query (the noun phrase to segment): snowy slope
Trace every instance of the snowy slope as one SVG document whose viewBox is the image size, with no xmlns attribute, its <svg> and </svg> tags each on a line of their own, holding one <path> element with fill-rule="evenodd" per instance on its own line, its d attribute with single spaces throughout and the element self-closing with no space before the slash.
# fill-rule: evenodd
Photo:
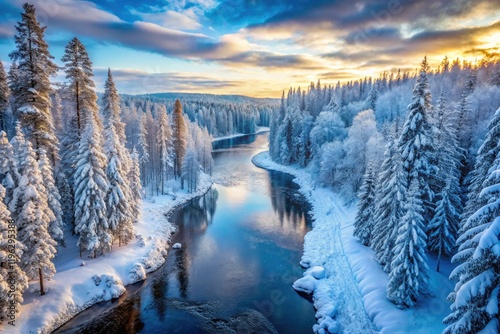
<svg viewBox="0 0 500 334">
<path fill-rule="evenodd" d="M 136 237 L 132 242 L 125 246 L 119 247 L 116 243 L 112 251 L 95 259 L 87 258 L 80 259 L 75 237 L 69 236 L 66 240 L 68 248 L 59 248 L 55 263 L 57 272 L 53 280 L 45 282 L 47 294 L 41 297 L 38 292 L 38 281 L 30 281 L 30 288 L 25 294 L 21 313 L 17 315 L 16 326 L 12 327 L 6 323 L 0 325 L 0 333 L 49 333 L 80 312 L 96 303 L 118 297 L 125 291 L 124 286 L 137 282 L 146 278 L 146 273 L 156 270 L 163 264 L 169 247 L 168 243 L 175 228 L 166 218 L 165 214 L 182 204 L 193 198 L 203 194 L 211 187 L 212 182 L 209 176 L 201 173 L 198 190 L 190 194 L 184 191 L 175 191 L 176 197 L 168 195 L 154 197 L 150 200 L 143 200 L 141 220 L 135 225 Z"/>
<path fill-rule="evenodd" d="M 322 315 L 317 306 L 332 305 L 338 311 L 335 319 L 340 325 L 341 333 L 371 333 L 377 331 L 384 333 L 440 333 L 444 328 L 442 320 L 449 312 L 449 304 L 445 299 L 452 290 L 454 285 L 447 279 L 453 267 L 446 261 L 442 262 L 442 273 L 435 273 L 435 258 L 429 254 L 431 282 L 431 290 L 434 296 L 430 296 L 422 300 L 417 308 L 409 310 L 399 310 L 386 298 L 387 275 L 378 264 L 371 249 L 360 244 L 352 235 L 354 218 L 357 210 L 353 207 L 346 208 L 340 198 L 330 190 L 315 186 L 307 170 L 292 166 L 283 166 L 271 161 L 268 152 L 262 152 L 252 158 L 254 164 L 263 168 L 281 171 L 295 176 L 301 191 L 312 205 L 313 229 L 305 237 L 302 263 L 310 266 L 319 265 L 326 269 L 327 279 L 319 280 L 314 295 L 315 306 L 318 311 L 317 318 Z"/>
</svg>

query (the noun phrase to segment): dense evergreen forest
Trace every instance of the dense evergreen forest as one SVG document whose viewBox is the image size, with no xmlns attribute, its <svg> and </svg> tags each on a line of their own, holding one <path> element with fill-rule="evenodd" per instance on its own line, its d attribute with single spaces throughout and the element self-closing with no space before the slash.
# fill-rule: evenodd
<svg viewBox="0 0 500 334">
<path fill-rule="evenodd" d="M 449 278 L 456 282 L 455 291 L 449 295 L 452 312 L 444 321 L 448 326 L 444 333 L 496 333 L 499 329 L 499 314 L 498 227 L 498 193 L 500 162 L 499 126 L 500 114 L 500 62 L 488 58 L 473 64 L 459 59 L 450 62 L 446 56 L 438 68 L 432 70 L 424 57 L 419 69 L 412 73 L 383 73 L 376 79 L 368 78 L 334 86 L 324 86 L 312 83 L 307 90 L 292 89 L 282 97 L 280 110 L 271 118 L 270 157 L 281 164 L 296 164 L 308 168 L 318 186 L 330 187 L 343 195 L 347 203 L 359 198 L 354 234 L 361 243 L 372 248 L 378 261 L 389 276 L 387 298 L 400 308 L 416 307 L 420 298 L 429 293 L 429 270 L 440 270 L 440 260 L 446 256 L 458 265 Z M 437 268 L 428 268 L 426 252 L 436 253 L 438 257 Z"/>
</svg>

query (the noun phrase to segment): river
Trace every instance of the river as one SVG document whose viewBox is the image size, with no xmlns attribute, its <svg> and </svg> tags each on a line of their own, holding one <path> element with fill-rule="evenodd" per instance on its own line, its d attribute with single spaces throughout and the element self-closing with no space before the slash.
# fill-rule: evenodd
<svg viewBox="0 0 500 334">
<path fill-rule="evenodd" d="M 214 186 L 207 194 L 186 204 L 172 213 L 170 219 L 178 227 L 172 241 L 181 243 L 183 248 L 170 251 L 165 264 L 155 272 L 148 275 L 146 281 L 127 287 L 127 292 L 117 300 L 100 303 L 81 313 L 60 328 L 55 333 L 277 333 L 310 333 L 315 320 L 312 303 L 295 292 L 291 286 L 294 280 L 302 276 L 303 270 L 298 266 L 302 253 L 304 236 L 311 228 L 311 220 L 308 214 L 310 207 L 298 191 L 291 176 L 280 172 L 271 172 L 256 167 L 250 162 L 253 155 L 267 148 L 267 133 L 214 141 Z"/>
</svg>

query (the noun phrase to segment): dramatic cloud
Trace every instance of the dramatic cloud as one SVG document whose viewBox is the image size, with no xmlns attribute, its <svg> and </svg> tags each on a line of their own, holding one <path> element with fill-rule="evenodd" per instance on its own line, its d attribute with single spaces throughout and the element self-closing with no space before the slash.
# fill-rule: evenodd
<svg viewBox="0 0 500 334">
<path fill-rule="evenodd" d="M 130 65 L 120 57 L 115 60 L 115 67 L 137 67 L 138 73 L 126 71 L 136 79 L 122 82 L 125 90 L 131 92 L 135 80 L 142 83 L 136 90 L 142 92 L 143 80 L 156 82 L 154 90 L 207 90 L 256 95 L 270 94 L 277 96 L 282 89 L 320 79 L 327 83 L 334 83 L 338 80 L 349 80 L 402 68 L 417 67 L 423 55 L 427 55 L 432 66 L 436 66 L 444 56 L 468 58 L 473 61 L 483 56 L 500 55 L 500 2 L 496 0 L 372 0 L 368 1 L 356 0 L 251 0 L 150 0 L 140 3 L 133 0 L 113 1 L 35 0 L 39 21 L 48 26 L 47 37 L 55 54 L 61 54 L 66 42 L 74 35 L 82 38 L 89 49 L 97 52 L 102 66 L 113 66 L 113 56 L 103 55 L 110 46 L 116 51 L 124 50 L 124 57 L 130 57 Z M 0 44 L 12 45 L 13 27 L 19 16 L 23 0 L 5 0 L 0 15 Z M 162 74 L 150 74 L 151 59 Z M 195 73 L 192 81 L 180 74 L 184 71 Z M 5 59 L 9 52 L 1 49 L 0 57 Z M 122 72 L 123 81 L 128 77 Z"/>
<path fill-rule="evenodd" d="M 204 75 L 193 73 L 178 73 L 174 72 L 162 73 L 153 73 L 132 69 L 115 69 L 113 72 L 113 77 L 120 91 L 124 93 L 132 93 L 143 94 L 157 92 L 175 91 L 182 92 L 188 92 L 199 87 L 215 90 L 226 87 L 236 87 L 242 83 L 238 81 L 224 80 Z M 98 89 L 102 87 L 107 77 L 107 69 L 103 68 L 96 68 L 94 72 Z"/>
</svg>

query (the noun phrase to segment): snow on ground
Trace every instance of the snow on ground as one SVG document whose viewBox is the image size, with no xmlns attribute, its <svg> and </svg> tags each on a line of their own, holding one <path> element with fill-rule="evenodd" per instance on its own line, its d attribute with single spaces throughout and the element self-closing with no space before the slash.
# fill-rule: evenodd
<svg viewBox="0 0 500 334">
<path fill-rule="evenodd" d="M 266 132 L 267 132 L 271 129 L 268 127 L 257 127 L 257 131 L 253 133 L 248 133 L 246 134 L 242 133 L 238 133 L 230 135 L 218 137 L 214 138 L 213 141 L 214 142 L 222 140 L 235 138 L 249 135 L 258 134 Z"/>
<path fill-rule="evenodd" d="M 201 195 L 208 191 L 212 184 L 210 177 L 205 174 L 201 174 L 198 190 L 192 194 L 180 190 L 174 189 L 176 196 L 165 195 L 143 200 L 141 220 L 135 226 L 137 238 L 125 246 L 119 247 L 116 242 L 112 251 L 95 259 L 91 258 L 80 259 L 75 236 L 68 235 L 67 248 L 60 247 L 57 256 L 54 260 L 57 272 L 53 279 L 45 282 L 46 295 L 40 297 L 38 281 L 30 281 L 30 288 L 25 294 L 21 313 L 17 315 L 15 327 L 8 325 L 5 321 L 0 327 L 0 333 L 49 333 L 80 312 L 96 303 L 116 298 L 125 292 L 125 286 L 146 279 L 146 273 L 156 270 L 164 263 L 168 248 L 168 243 L 175 228 L 167 219 L 165 214 L 193 198 Z"/>
<path fill-rule="evenodd" d="M 313 329 L 319 334 L 326 329 L 331 333 L 339 330 L 343 333 L 371 333 L 379 331 L 383 333 L 441 333 L 444 327 L 442 320 L 449 312 L 449 304 L 445 299 L 454 287 L 448 278 L 453 266 L 448 261 L 441 261 L 441 273 L 434 272 L 436 257 L 429 255 L 432 296 L 423 299 L 417 308 L 409 310 L 399 310 L 386 298 L 387 275 L 378 264 L 371 249 L 360 244 L 352 235 L 354 218 L 357 210 L 353 207 L 345 207 L 342 200 L 331 190 L 315 186 L 307 170 L 292 166 L 283 166 L 271 161 L 268 152 L 262 152 L 253 157 L 252 162 L 260 167 L 284 172 L 296 176 L 295 182 L 300 186 L 300 190 L 312 205 L 313 229 L 305 236 L 304 249 L 301 265 L 307 268 L 321 266 L 325 268 L 327 278 L 315 280 L 313 297 L 318 323 Z M 296 282 L 303 289 L 313 281 L 309 279 Z M 312 270 L 305 272 L 311 274 Z"/>
</svg>

